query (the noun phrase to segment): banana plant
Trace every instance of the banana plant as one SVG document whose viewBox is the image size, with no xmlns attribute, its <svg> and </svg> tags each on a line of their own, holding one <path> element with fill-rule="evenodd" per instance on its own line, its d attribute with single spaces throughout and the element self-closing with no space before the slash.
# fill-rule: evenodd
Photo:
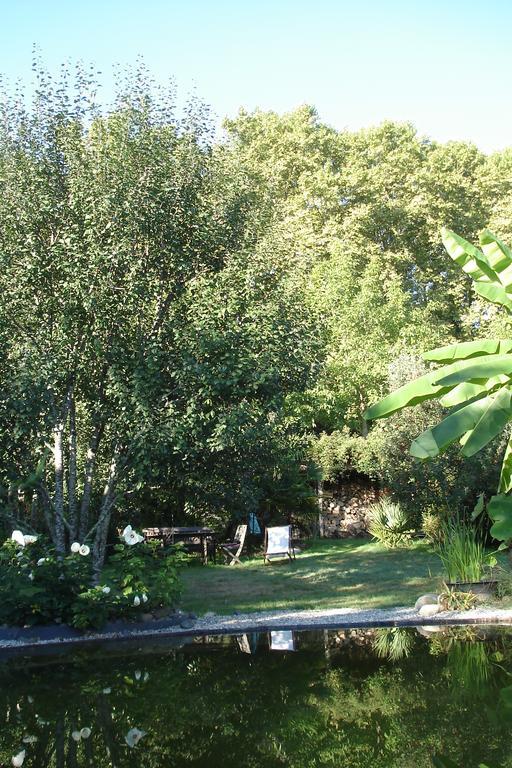
<svg viewBox="0 0 512 768">
<path fill-rule="evenodd" d="M 441 366 L 391 393 L 366 411 L 365 418 L 369 421 L 386 417 L 405 408 L 436 398 L 444 408 L 452 409 L 441 422 L 419 435 L 412 443 L 410 453 L 419 460 L 426 460 L 437 456 L 458 440 L 462 456 L 471 457 L 482 449 L 512 421 L 512 339 L 498 340 L 490 339 L 459 343 L 434 349 L 423 354 L 424 360 Z M 479 296 L 503 308 L 508 314 L 512 315 L 512 251 L 489 230 L 484 230 L 480 236 L 480 249 L 450 230 L 442 229 L 442 241 L 449 255 L 472 279 L 474 289 Z M 512 542 L 512 471 L 512 436 L 505 450 L 497 493 L 490 501 L 487 511 L 492 521 L 491 534 L 502 543 L 501 548 L 508 547 Z"/>
</svg>

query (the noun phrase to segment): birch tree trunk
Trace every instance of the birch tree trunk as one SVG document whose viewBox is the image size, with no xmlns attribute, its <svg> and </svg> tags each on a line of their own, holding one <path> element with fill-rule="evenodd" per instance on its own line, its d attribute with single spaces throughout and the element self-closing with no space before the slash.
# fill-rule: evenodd
<svg viewBox="0 0 512 768">
<path fill-rule="evenodd" d="M 115 449 L 110 466 L 108 479 L 105 485 L 98 520 L 95 526 L 95 534 L 92 553 L 93 559 L 93 583 L 98 584 L 105 559 L 105 551 L 112 507 L 115 499 L 115 485 L 117 480 L 118 470 L 119 450 Z"/>
<path fill-rule="evenodd" d="M 318 481 L 317 488 L 318 517 L 318 529 L 319 537 L 323 538 L 324 533 L 323 500 L 324 485 L 323 481 Z"/>
<path fill-rule="evenodd" d="M 54 508 L 54 519 L 55 541 L 56 550 L 59 555 L 65 555 L 64 503 L 63 484 L 64 479 L 63 458 L 63 437 L 64 425 L 62 421 L 54 427 L 54 445 L 53 449 L 54 461 L 54 483 L 55 483 L 53 504 Z"/>
<path fill-rule="evenodd" d="M 83 542 L 89 529 L 89 511 L 97 452 L 103 430 L 103 425 L 97 422 L 87 450 L 84 474 L 84 484 L 80 510 L 79 531 L 79 540 Z"/>
<path fill-rule="evenodd" d="M 69 534 L 71 543 L 76 540 L 78 524 L 77 513 L 77 500 L 76 496 L 77 480 L 77 446 L 76 423 L 76 414 L 74 397 L 72 395 L 70 404 L 69 419 L 68 470 L 68 512 Z"/>
</svg>

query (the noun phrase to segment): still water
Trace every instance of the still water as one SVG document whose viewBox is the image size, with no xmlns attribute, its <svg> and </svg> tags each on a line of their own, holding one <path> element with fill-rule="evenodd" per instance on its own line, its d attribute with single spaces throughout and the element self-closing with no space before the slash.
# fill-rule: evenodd
<svg viewBox="0 0 512 768">
<path fill-rule="evenodd" d="M 0 657 L 0 765 L 30 768 L 104 768 L 255 767 L 424 768 L 440 756 L 443 765 L 471 768 L 483 763 L 492 768 L 512 768 L 512 632 L 501 629 L 450 628 L 425 637 L 411 629 L 349 630 L 211 637 L 180 645 L 167 640 L 156 644 L 111 646 L 58 655 Z"/>
</svg>

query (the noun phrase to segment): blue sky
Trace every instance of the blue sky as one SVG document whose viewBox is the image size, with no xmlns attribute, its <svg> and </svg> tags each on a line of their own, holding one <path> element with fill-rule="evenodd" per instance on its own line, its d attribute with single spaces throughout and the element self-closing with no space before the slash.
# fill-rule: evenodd
<svg viewBox="0 0 512 768">
<path fill-rule="evenodd" d="M 471 140 L 486 152 L 512 145 L 512 44 L 512 2 L 508 0 L 387 0 L 319 0 L 310 3 L 303 0 L 215 0 L 0 0 L 0 73 L 30 82 L 31 49 L 36 43 L 51 70 L 68 58 L 93 62 L 103 73 L 105 99 L 110 95 L 113 63 L 130 64 L 141 54 L 156 79 L 164 82 L 172 75 L 182 96 L 193 90 L 212 106 L 219 118 L 234 115 L 240 106 L 287 111 L 303 103 L 314 104 L 323 120 L 337 128 L 359 129 L 388 119 L 413 121 L 420 133 L 442 141 L 453 139 Z"/>
</svg>

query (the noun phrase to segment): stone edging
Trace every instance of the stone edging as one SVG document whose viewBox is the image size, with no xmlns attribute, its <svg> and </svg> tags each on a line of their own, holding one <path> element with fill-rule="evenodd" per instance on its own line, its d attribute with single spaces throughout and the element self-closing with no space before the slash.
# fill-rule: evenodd
<svg viewBox="0 0 512 768">
<path fill-rule="evenodd" d="M 346 609 L 279 611 L 223 616 L 210 613 L 197 619 L 188 619 L 184 627 L 174 618 L 164 619 L 148 623 L 134 624 L 115 622 L 96 632 L 81 632 L 65 626 L 22 628 L 0 628 L 0 650 L 36 650 L 43 647 L 63 647 L 109 641 L 155 639 L 178 637 L 182 638 L 221 634 L 237 635 L 247 632 L 266 632 L 276 630 L 340 629 L 403 626 L 432 626 L 478 624 L 512 624 L 512 609 L 479 608 L 460 612 L 444 612 L 431 617 L 420 616 L 413 608 L 400 607 L 388 609 Z"/>
</svg>

